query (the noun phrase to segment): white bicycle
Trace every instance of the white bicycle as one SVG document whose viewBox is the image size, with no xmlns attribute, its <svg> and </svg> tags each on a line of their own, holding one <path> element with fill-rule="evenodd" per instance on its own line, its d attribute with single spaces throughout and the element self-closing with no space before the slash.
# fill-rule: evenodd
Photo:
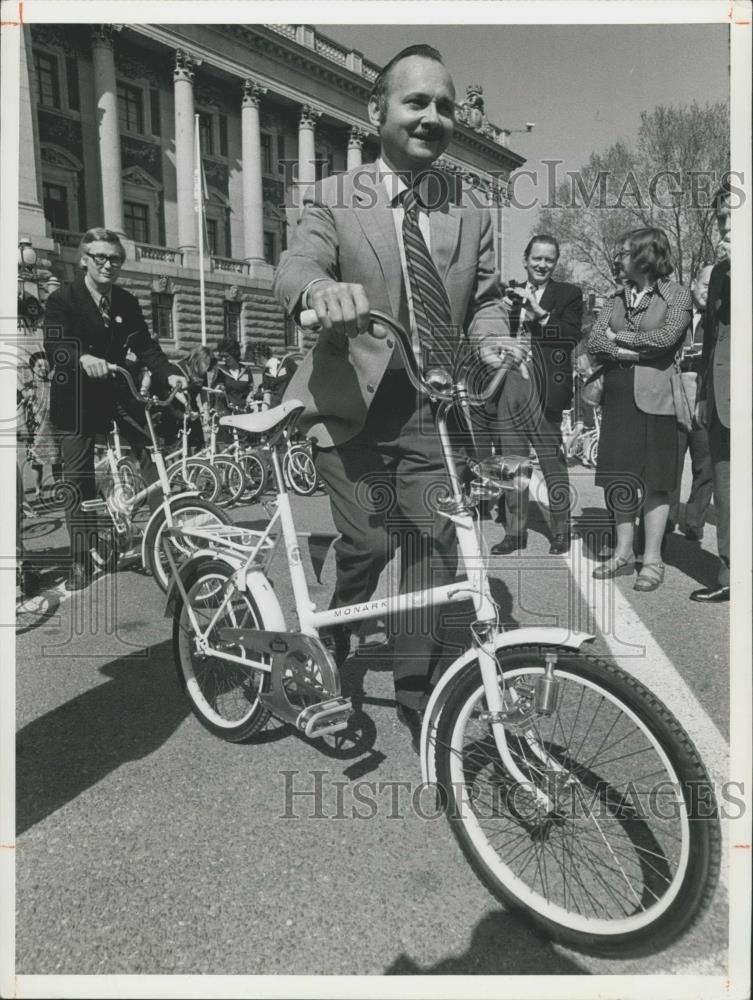
<svg viewBox="0 0 753 1000">
<path fill-rule="evenodd" d="M 418 371 L 407 334 L 388 316 L 372 312 L 372 321 L 396 336 L 412 384 L 436 402 L 436 428 L 444 452 L 448 487 L 435 506 L 455 526 L 465 578 L 430 590 L 375 599 L 361 605 L 318 611 L 312 604 L 277 447 L 271 455 L 277 493 L 275 512 L 263 532 L 233 527 L 177 527 L 164 532 L 170 539 L 204 546 L 179 567 L 166 544 L 171 579 L 167 613 L 173 616 L 174 655 L 180 681 L 201 724 L 216 736 L 233 743 L 252 742 L 273 715 L 312 738 L 345 730 L 352 712 L 350 701 L 342 696 L 339 670 L 318 635 L 322 627 L 387 616 L 434 602 L 472 601 L 476 612 L 468 649 L 447 669 L 432 692 L 424 717 L 420 748 L 422 780 L 434 784 L 461 849 L 482 882 L 508 907 L 524 914 L 551 937 L 575 949 L 621 956 L 659 951 L 688 929 L 709 903 L 720 871 L 720 832 L 712 785 L 697 750 L 679 722 L 654 694 L 616 666 L 582 651 L 594 637 L 555 627 L 502 628 L 488 585 L 485 554 L 473 513 L 478 499 L 503 489 L 524 489 L 531 472 L 527 460 L 496 457 L 470 463 L 476 479 L 467 492 L 460 483 L 447 429 L 448 411 L 480 404 L 497 389 L 505 370 L 497 372 L 484 392 L 474 396 L 459 372 Z M 267 412 L 222 418 L 228 424 L 279 443 L 303 407 L 293 399 Z M 300 628 L 291 632 L 265 569 L 281 531 Z"/>
</svg>

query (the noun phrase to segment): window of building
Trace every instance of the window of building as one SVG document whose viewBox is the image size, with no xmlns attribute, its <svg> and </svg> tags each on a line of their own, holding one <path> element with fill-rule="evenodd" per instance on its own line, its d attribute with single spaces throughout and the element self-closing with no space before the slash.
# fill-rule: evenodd
<svg viewBox="0 0 753 1000">
<path fill-rule="evenodd" d="M 218 220 L 210 218 L 206 218 L 206 232 L 207 250 L 210 255 L 219 255 L 218 246 Z"/>
<path fill-rule="evenodd" d="M 272 136 L 268 133 L 262 132 L 260 137 L 261 143 L 261 157 L 262 171 L 265 175 L 273 173 L 273 163 Z"/>
<path fill-rule="evenodd" d="M 33 55 L 38 88 L 38 95 L 39 103 L 44 106 L 59 109 L 61 105 L 60 100 L 60 90 L 58 72 L 58 63 L 56 57 L 38 50 L 34 50 Z"/>
<path fill-rule="evenodd" d="M 267 264 L 276 265 L 277 261 L 275 253 L 276 249 L 276 243 L 275 234 L 268 231 L 264 231 L 264 258 Z"/>
<path fill-rule="evenodd" d="M 152 134 L 156 136 L 161 136 L 161 130 L 160 97 L 159 91 L 155 89 L 150 89 L 150 107 L 151 129 Z"/>
<path fill-rule="evenodd" d="M 225 337 L 234 339 L 240 343 L 241 302 L 226 301 L 224 305 L 224 333 Z"/>
<path fill-rule="evenodd" d="M 123 83 L 117 83 L 118 108 L 120 128 L 124 131 L 139 134 L 144 134 L 143 94 L 140 88 Z"/>
<path fill-rule="evenodd" d="M 148 206 L 143 204 L 128 201 L 124 201 L 123 205 L 124 217 L 124 225 L 126 236 L 133 241 L 150 244 L 150 223 Z"/>
<path fill-rule="evenodd" d="M 228 135 L 227 116 L 224 114 L 219 114 L 218 118 L 219 130 L 219 151 L 221 157 L 228 157 Z"/>
<path fill-rule="evenodd" d="M 152 325 L 154 338 L 174 340 L 173 321 L 173 295 L 168 293 L 161 293 L 153 292 L 152 297 Z"/>
<path fill-rule="evenodd" d="M 202 154 L 214 155 L 213 126 L 212 115 L 207 112 L 198 112 L 199 116 L 200 146 Z"/>
<path fill-rule="evenodd" d="M 51 183 L 43 182 L 43 204 L 45 217 L 51 224 L 54 229 L 69 230 L 69 222 L 68 192 L 65 186 Z"/>
<path fill-rule="evenodd" d="M 77 63 L 75 59 L 71 57 L 66 57 L 65 63 L 66 69 L 66 78 L 68 102 L 68 109 L 75 111 L 80 111 L 80 97 L 79 92 L 78 69 Z"/>
<path fill-rule="evenodd" d="M 284 135 L 281 131 L 277 136 L 277 172 L 283 174 L 285 173 L 285 165 L 284 161 L 285 157 L 285 139 Z"/>
</svg>

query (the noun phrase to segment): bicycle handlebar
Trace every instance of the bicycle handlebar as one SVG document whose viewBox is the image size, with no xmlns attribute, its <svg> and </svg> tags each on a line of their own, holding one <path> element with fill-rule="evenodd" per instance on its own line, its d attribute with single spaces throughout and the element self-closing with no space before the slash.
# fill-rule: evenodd
<svg viewBox="0 0 753 1000">
<path fill-rule="evenodd" d="M 459 401 L 472 406 L 482 406 L 495 395 L 508 372 L 515 366 L 515 361 L 505 358 L 481 392 L 469 392 L 466 379 L 455 372 L 451 373 L 441 368 L 431 368 L 425 374 L 420 370 L 409 335 L 391 316 L 376 310 L 371 310 L 369 318 L 370 322 L 369 333 L 373 336 L 377 336 L 372 329 L 373 324 L 385 325 L 395 337 L 409 380 L 418 391 L 435 399 L 448 402 Z M 305 329 L 314 329 L 320 325 L 316 313 L 313 309 L 303 310 L 299 318 L 299 325 Z"/>
<path fill-rule="evenodd" d="M 108 363 L 108 371 L 113 375 L 118 374 L 123 377 L 133 397 L 139 402 L 145 405 L 155 405 L 161 407 L 165 407 L 171 403 L 178 393 L 182 391 L 180 387 L 174 387 L 166 399 L 163 401 L 154 396 L 149 396 L 145 397 L 136 387 L 131 374 L 126 368 L 116 364 Z M 184 406 L 188 407 L 188 401 L 179 398 L 179 402 L 182 402 Z"/>
</svg>

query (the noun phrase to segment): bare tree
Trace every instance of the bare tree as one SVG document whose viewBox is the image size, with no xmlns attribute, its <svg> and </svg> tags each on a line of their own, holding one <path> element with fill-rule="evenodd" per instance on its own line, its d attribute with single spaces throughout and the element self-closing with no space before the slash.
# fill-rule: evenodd
<svg viewBox="0 0 753 1000">
<path fill-rule="evenodd" d="M 714 257 L 711 199 L 714 191 L 729 170 L 729 110 L 725 103 L 702 106 L 695 103 L 689 107 L 659 107 L 641 114 L 637 141 L 632 145 L 619 141 L 602 153 L 593 153 L 581 170 L 569 172 L 557 187 L 555 200 L 541 208 L 535 231 L 553 232 L 561 242 L 563 272 L 575 277 L 586 288 L 601 294 L 610 288 L 614 247 L 621 233 L 640 226 L 656 226 L 665 230 L 672 248 L 676 280 L 688 284 L 700 264 Z"/>
</svg>

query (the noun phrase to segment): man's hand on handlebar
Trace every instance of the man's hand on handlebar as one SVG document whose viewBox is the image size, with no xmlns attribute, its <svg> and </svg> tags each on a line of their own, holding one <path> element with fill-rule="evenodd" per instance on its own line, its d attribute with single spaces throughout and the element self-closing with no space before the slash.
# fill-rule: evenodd
<svg viewBox="0 0 753 1000">
<path fill-rule="evenodd" d="M 185 376 L 178 374 L 170 374 L 167 380 L 170 387 L 183 390 L 187 388 L 188 381 Z"/>
<path fill-rule="evenodd" d="M 358 284 L 330 281 L 317 281 L 310 289 L 307 297 L 308 307 L 316 312 L 318 322 L 324 331 L 337 333 L 347 336 L 355 336 L 368 328 L 370 307 L 367 295 L 362 285 Z"/>
<path fill-rule="evenodd" d="M 85 373 L 89 378 L 98 379 L 103 379 L 108 377 L 110 373 L 110 367 L 105 359 L 89 354 L 83 354 L 80 358 L 80 363 Z"/>
</svg>

